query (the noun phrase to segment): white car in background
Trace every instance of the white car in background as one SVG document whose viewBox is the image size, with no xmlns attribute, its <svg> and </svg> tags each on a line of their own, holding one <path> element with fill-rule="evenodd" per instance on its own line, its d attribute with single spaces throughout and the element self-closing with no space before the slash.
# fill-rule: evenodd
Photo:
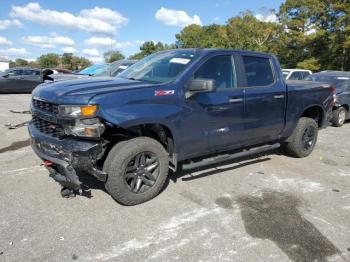
<svg viewBox="0 0 350 262">
<path fill-rule="evenodd" d="M 282 69 L 283 76 L 285 80 L 303 80 L 307 77 L 312 74 L 312 71 L 308 70 L 300 69 Z"/>
</svg>

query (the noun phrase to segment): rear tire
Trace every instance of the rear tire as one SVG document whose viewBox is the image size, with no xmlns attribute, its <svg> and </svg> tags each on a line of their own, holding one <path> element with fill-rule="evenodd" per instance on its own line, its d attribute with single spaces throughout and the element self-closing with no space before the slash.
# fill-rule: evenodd
<svg viewBox="0 0 350 262">
<path fill-rule="evenodd" d="M 303 117 L 299 119 L 297 126 L 294 131 L 288 142 L 284 146 L 288 154 L 294 157 L 301 158 L 305 157 L 311 154 L 315 146 L 317 140 L 318 132 L 318 126 L 315 120 L 309 118 Z"/>
<path fill-rule="evenodd" d="M 151 138 L 145 137 L 139 137 L 116 144 L 109 153 L 104 164 L 103 170 L 109 175 L 105 184 L 106 189 L 109 193 L 118 203 L 129 206 L 139 204 L 147 201 L 153 198 L 159 194 L 163 188 L 168 177 L 169 159 L 168 153 L 162 145 L 157 141 Z"/>
<path fill-rule="evenodd" d="M 337 127 L 341 127 L 345 122 L 346 118 L 348 112 L 347 111 L 344 107 L 340 107 L 338 108 L 332 112 L 333 116 L 331 121 L 333 125 L 333 126 Z"/>
</svg>

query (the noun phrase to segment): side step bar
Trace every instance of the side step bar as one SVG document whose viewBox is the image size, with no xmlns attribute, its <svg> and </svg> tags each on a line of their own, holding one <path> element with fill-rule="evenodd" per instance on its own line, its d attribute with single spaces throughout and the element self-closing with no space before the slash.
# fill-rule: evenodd
<svg viewBox="0 0 350 262">
<path fill-rule="evenodd" d="M 183 164 L 182 166 L 182 170 L 187 170 L 194 169 L 215 164 L 226 161 L 244 157 L 257 154 L 268 151 L 276 149 L 280 147 L 280 143 L 276 143 L 271 145 L 266 145 L 259 147 L 254 148 L 244 151 L 232 154 L 227 154 L 215 156 L 216 157 L 207 158 L 197 162 L 192 162 L 187 164 Z"/>
</svg>

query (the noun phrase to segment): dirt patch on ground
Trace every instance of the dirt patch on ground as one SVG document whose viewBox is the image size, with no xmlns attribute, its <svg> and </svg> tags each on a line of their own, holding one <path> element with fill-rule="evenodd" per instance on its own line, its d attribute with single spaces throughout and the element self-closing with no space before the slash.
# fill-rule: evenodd
<svg viewBox="0 0 350 262">
<path fill-rule="evenodd" d="M 300 262 L 313 261 L 327 261 L 327 257 L 338 254 L 340 255 L 340 251 L 311 223 L 304 218 L 300 213 L 298 209 L 301 202 L 298 198 L 288 193 L 276 192 L 263 192 L 261 196 L 246 195 L 238 197 L 237 201 L 240 207 L 242 219 L 243 219 L 246 231 L 252 237 L 263 239 L 268 239 L 274 242 L 291 260 Z"/>
<path fill-rule="evenodd" d="M 29 146 L 31 142 L 30 143 L 30 139 L 25 140 L 21 141 L 13 142 L 11 145 L 0 149 L 0 154 L 3 153 L 11 151 L 15 151 L 22 148 Z"/>
</svg>

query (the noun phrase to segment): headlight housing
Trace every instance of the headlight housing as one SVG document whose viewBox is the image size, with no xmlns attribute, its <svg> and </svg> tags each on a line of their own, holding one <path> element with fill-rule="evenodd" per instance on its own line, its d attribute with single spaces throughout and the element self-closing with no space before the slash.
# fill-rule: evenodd
<svg viewBox="0 0 350 262">
<path fill-rule="evenodd" d="M 58 107 L 58 111 L 60 116 L 77 118 L 92 117 L 96 116 L 96 114 L 98 110 L 98 106 L 96 105 L 61 105 Z"/>
<path fill-rule="evenodd" d="M 58 112 L 61 117 L 74 118 L 73 123 L 64 127 L 65 133 L 66 135 L 82 137 L 98 138 L 104 133 L 105 127 L 103 123 L 101 123 L 99 119 L 95 117 L 97 113 L 98 109 L 98 105 L 60 105 L 58 108 Z"/>
<path fill-rule="evenodd" d="M 64 127 L 65 133 L 67 135 L 82 137 L 98 138 L 102 135 L 105 129 L 104 123 L 103 125 L 98 118 L 92 118 L 90 119 L 77 119 L 74 126 L 68 126 Z"/>
</svg>

